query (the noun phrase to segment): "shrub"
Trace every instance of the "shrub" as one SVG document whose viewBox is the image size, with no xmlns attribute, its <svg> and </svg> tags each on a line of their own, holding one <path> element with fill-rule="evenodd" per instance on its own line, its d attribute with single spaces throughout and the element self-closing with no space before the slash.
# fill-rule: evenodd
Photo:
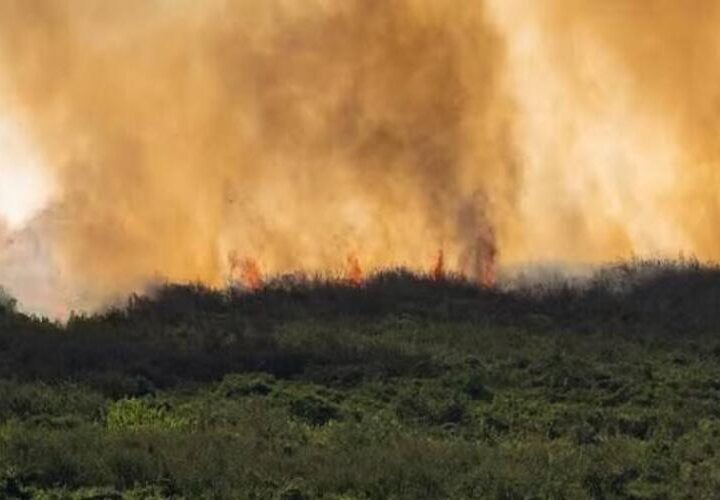
<svg viewBox="0 0 720 500">
<path fill-rule="evenodd" d="M 130 398 L 117 401 L 111 404 L 108 410 L 106 418 L 106 425 L 109 430 L 116 431 L 152 429 L 157 430 L 187 430 L 193 427 L 193 421 L 187 417 L 173 414 L 168 404 L 153 404 L 141 399 Z"/>
<path fill-rule="evenodd" d="M 337 420 L 341 416 L 338 407 L 319 397 L 310 395 L 291 400 L 290 407 L 290 413 L 295 417 L 306 423 L 315 426 L 321 426 L 326 424 L 332 420 Z"/>
</svg>

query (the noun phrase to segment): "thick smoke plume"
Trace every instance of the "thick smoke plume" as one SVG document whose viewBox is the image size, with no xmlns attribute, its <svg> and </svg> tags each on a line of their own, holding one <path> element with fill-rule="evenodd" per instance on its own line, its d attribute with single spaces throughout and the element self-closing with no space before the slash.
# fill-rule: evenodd
<svg viewBox="0 0 720 500">
<path fill-rule="evenodd" d="M 639 253 L 691 252 L 702 258 L 720 257 L 715 227 L 720 218 L 717 138 L 719 45 L 717 2 L 558 0 L 348 0 L 343 2 L 271 0 L 106 0 L 0 0 L 0 103 L 35 143 L 56 189 L 53 204 L 31 226 L 66 303 L 76 307 L 92 306 L 158 279 L 222 284 L 237 272 L 262 276 L 295 271 L 347 274 L 348 263 L 365 273 L 380 267 L 400 265 L 429 272 L 437 269 L 462 272 L 486 283 L 495 279 L 495 263 L 543 260 L 601 261 Z"/>
<path fill-rule="evenodd" d="M 154 278 L 222 283 L 229 273 L 228 257 L 255 259 L 264 274 L 298 270 L 342 273 L 349 254 L 357 255 L 364 269 L 393 265 L 429 268 L 441 246 L 472 275 L 478 235 L 489 230 L 490 213 L 505 209 L 513 193 L 506 147 L 505 106 L 497 91 L 501 46 L 487 23 L 482 5 L 453 0 L 442 5 L 430 0 L 320 2 L 254 1 L 153 1 L 81 2 L 4 0 L 0 4 L 0 43 L 3 67 L 12 86 L 14 110 L 30 128 L 61 188 L 51 237 L 64 276 L 82 290 L 128 291 Z"/>
<path fill-rule="evenodd" d="M 521 258 L 599 261 L 620 258 L 632 254 L 675 254 L 685 251 L 705 260 L 720 258 L 720 241 L 714 228 L 720 220 L 720 178 L 717 127 L 720 116 L 720 90 L 714 82 L 720 72 L 720 4 L 713 0 L 700 0 L 689 3 L 666 0 L 638 1 L 626 0 L 545 0 L 534 2 L 492 0 L 492 9 L 508 49 L 503 72 L 517 107 L 514 124 L 514 140 L 522 168 L 518 239 L 503 253 Z"/>
</svg>

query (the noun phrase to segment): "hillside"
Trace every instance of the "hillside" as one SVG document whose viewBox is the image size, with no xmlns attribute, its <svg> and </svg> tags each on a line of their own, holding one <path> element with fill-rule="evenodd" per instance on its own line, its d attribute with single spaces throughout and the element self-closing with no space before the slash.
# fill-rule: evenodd
<svg viewBox="0 0 720 500">
<path fill-rule="evenodd" d="M 382 498 L 705 498 L 720 495 L 720 269 L 693 263 L 635 262 L 603 268 L 588 282 L 502 289 L 480 288 L 456 276 L 440 281 L 399 271 L 377 274 L 358 287 L 347 283 L 289 277 L 276 279 L 257 291 L 210 290 L 198 285 L 166 285 L 145 296 L 132 296 L 124 306 L 93 315 L 75 315 L 64 325 L 19 313 L 7 299 L 0 308 L 0 496 L 4 498 L 208 498 L 357 499 Z"/>
</svg>

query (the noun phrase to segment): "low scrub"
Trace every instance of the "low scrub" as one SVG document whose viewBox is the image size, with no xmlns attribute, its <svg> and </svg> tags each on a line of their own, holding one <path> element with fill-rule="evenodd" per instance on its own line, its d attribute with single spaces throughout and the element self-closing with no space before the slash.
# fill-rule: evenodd
<svg viewBox="0 0 720 500">
<path fill-rule="evenodd" d="M 523 285 L 510 289 L 483 289 L 457 277 L 441 282 L 399 271 L 378 274 L 359 287 L 324 280 L 278 279 L 256 292 L 210 290 L 200 286 L 167 285 L 146 296 L 135 296 L 125 307 L 93 315 L 74 315 L 66 325 L 24 315 L 9 306 L 0 309 L 0 498 L 281 498 L 285 499 L 656 498 L 714 498 L 720 496 L 720 271 L 694 262 L 632 262 L 609 267 L 581 283 Z"/>
</svg>

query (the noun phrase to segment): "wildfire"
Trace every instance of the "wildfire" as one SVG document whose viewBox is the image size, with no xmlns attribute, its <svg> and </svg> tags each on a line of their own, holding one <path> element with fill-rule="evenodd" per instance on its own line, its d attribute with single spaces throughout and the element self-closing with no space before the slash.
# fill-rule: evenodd
<svg viewBox="0 0 720 500">
<path fill-rule="evenodd" d="M 496 285 L 497 279 L 497 274 L 496 261 L 494 256 L 482 261 L 480 269 L 479 279 L 480 285 L 487 287 L 492 287 Z"/>
<path fill-rule="evenodd" d="M 478 237 L 477 244 L 468 256 L 473 259 L 465 264 L 461 264 L 459 269 L 452 271 L 464 276 L 481 286 L 490 288 L 495 286 L 497 281 L 497 251 L 492 241 L 492 234 L 485 231 Z M 232 251 L 228 256 L 229 282 L 250 290 L 256 290 L 264 286 L 264 281 L 260 266 L 256 259 L 239 255 L 236 251 Z M 351 252 L 346 257 L 343 280 L 354 287 L 362 285 L 366 277 L 359 257 L 356 252 Z M 440 283 L 446 279 L 448 271 L 445 250 L 440 248 L 429 272 L 429 278 Z M 463 266 L 470 266 L 466 272 L 461 271 Z M 297 269 L 298 275 L 302 275 L 303 270 Z"/>
<path fill-rule="evenodd" d="M 497 279 L 497 252 L 494 246 L 481 238 L 474 252 L 475 256 L 474 272 L 471 277 L 480 285 L 484 287 L 492 287 L 496 285 Z M 431 278 L 436 281 L 442 281 L 446 278 L 445 253 L 441 248 L 438 253 L 430 274 Z"/>
<path fill-rule="evenodd" d="M 257 261 L 251 258 L 241 258 L 234 251 L 228 257 L 230 269 L 230 280 L 241 284 L 246 288 L 252 290 L 256 290 L 263 286 L 263 281 L 261 271 Z"/>
<path fill-rule="evenodd" d="M 480 285 L 486 287 L 492 287 L 496 285 L 497 279 L 497 251 L 494 245 L 481 245 L 478 247 L 477 260 L 477 277 Z"/>
<path fill-rule="evenodd" d="M 432 270 L 432 278 L 436 281 L 441 281 L 445 279 L 444 253 L 443 249 L 439 250 L 437 258 Z"/>
<path fill-rule="evenodd" d="M 347 256 L 346 269 L 345 276 L 347 281 L 356 286 L 358 286 L 362 283 L 363 279 L 363 272 L 358 258 L 354 253 Z"/>
</svg>

